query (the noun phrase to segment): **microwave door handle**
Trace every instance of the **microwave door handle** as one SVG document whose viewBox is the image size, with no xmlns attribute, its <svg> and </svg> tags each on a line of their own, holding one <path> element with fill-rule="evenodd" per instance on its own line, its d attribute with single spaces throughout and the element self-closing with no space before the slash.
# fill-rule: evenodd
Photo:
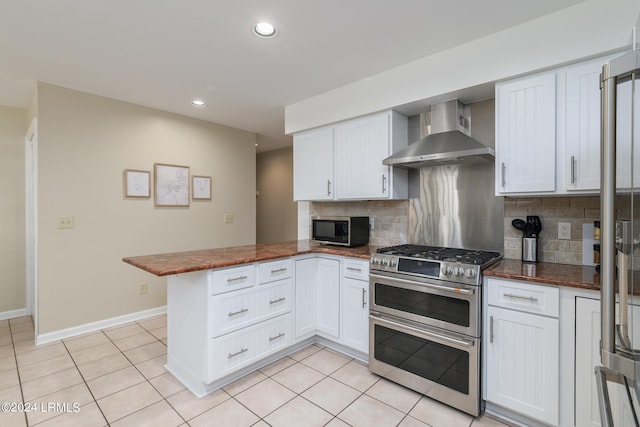
<svg viewBox="0 0 640 427">
<path fill-rule="evenodd" d="M 426 288 L 448 292 L 457 294 L 468 295 L 472 295 L 476 292 L 472 289 L 458 288 L 450 287 L 428 283 L 420 282 L 420 286 Z M 381 279 L 389 281 L 390 280 L 394 282 L 404 283 L 406 284 L 415 285 L 416 282 L 403 279 L 396 278 L 390 279 L 386 277 L 374 274 L 370 274 L 371 279 Z"/>
</svg>

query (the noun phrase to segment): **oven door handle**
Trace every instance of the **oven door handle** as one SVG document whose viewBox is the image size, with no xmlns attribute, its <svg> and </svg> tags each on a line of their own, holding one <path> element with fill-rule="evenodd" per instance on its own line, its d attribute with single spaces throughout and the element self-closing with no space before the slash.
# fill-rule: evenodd
<svg viewBox="0 0 640 427">
<path fill-rule="evenodd" d="M 419 285 L 428 288 L 448 292 L 457 294 L 468 295 L 472 295 L 476 292 L 472 289 L 460 288 L 454 287 L 450 287 L 439 285 L 429 283 L 419 282 Z M 417 282 L 398 278 L 390 278 L 387 276 L 383 276 L 374 274 L 370 274 L 370 277 L 374 279 L 380 279 L 384 281 L 390 281 L 403 283 L 412 285 L 416 285 Z"/>
<path fill-rule="evenodd" d="M 399 328 L 403 328 L 422 335 L 463 347 L 470 348 L 474 346 L 474 343 L 471 341 L 463 340 L 443 335 L 430 331 L 422 329 L 415 328 L 406 324 L 402 323 L 395 322 L 385 317 L 380 316 L 370 313 L 370 317 L 373 317 L 381 322 L 389 324 L 395 326 Z"/>
</svg>

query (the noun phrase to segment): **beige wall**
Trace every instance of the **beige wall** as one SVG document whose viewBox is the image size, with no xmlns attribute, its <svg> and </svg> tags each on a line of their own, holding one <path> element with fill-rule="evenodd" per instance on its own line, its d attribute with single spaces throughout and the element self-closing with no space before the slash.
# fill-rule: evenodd
<svg viewBox="0 0 640 427">
<path fill-rule="evenodd" d="M 2 280 L 0 280 L 0 313 L 13 310 L 24 309 L 26 305 L 25 290 L 25 244 L 24 151 L 24 140 L 28 127 L 26 121 L 26 110 L 0 106 L 0 219 L 0 271 L 2 271 Z"/>
<path fill-rule="evenodd" d="M 293 147 L 259 153 L 256 160 L 257 194 L 256 209 L 257 214 L 256 221 L 256 242 L 262 243 L 278 242 L 297 239 L 297 203 L 293 201 Z"/>
<path fill-rule="evenodd" d="M 39 333 L 45 333 L 166 305 L 166 279 L 156 277 L 122 262 L 122 257 L 129 256 L 255 243 L 255 134 L 101 97 L 39 83 L 37 101 L 39 145 Z M 192 201 L 189 208 L 155 208 L 152 199 L 124 199 L 122 176 L 126 168 L 153 171 L 154 162 L 190 166 L 192 174 L 212 176 L 212 201 Z M 56 220 L 59 215 L 75 215 L 75 229 L 56 229 Z M 235 215 L 233 224 L 222 223 L 225 212 Z M 148 295 L 138 295 L 140 283 L 148 283 Z"/>
</svg>

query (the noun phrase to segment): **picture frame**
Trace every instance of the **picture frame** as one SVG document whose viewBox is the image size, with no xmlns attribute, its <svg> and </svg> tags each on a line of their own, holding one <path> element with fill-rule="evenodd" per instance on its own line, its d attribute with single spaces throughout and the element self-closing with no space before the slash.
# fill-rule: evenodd
<svg viewBox="0 0 640 427">
<path fill-rule="evenodd" d="M 155 206 L 160 207 L 188 207 L 190 202 L 189 197 L 189 183 L 190 170 L 188 166 L 160 163 L 154 163 L 155 199 Z"/>
<path fill-rule="evenodd" d="M 124 189 L 124 194 L 126 198 L 151 198 L 151 175 L 150 171 L 130 169 L 125 169 L 123 173 Z"/>
<path fill-rule="evenodd" d="M 212 196 L 212 184 L 210 176 L 202 176 L 192 175 L 192 200 L 211 200 Z"/>
</svg>

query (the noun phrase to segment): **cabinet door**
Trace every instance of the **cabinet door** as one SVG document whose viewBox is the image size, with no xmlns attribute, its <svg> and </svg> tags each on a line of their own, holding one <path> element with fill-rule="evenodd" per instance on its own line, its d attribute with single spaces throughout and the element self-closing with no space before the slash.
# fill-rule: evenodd
<svg viewBox="0 0 640 427">
<path fill-rule="evenodd" d="M 315 333 L 316 327 L 316 282 L 317 258 L 295 260 L 295 339 L 302 338 Z"/>
<path fill-rule="evenodd" d="M 559 325 L 556 319 L 488 306 L 487 310 L 489 331 L 486 335 L 487 349 L 487 400 L 528 416 L 553 425 L 558 425 L 558 405 Z"/>
<path fill-rule="evenodd" d="M 539 192 L 555 192 L 556 132 L 556 73 L 547 73 L 504 83 L 496 86 L 496 194 Z"/>
<path fill-rule="evenodd" d="M 316 327 L 318 332 L 335 338 L 340 338 L 340 264 L 338 260 L 322 258 L 318 258 L 316 282 Z"/>
<path fill-rule="evenodd" d="M 390 117 L 389 113 L 385 113 L 349 121 L 335 126 L 336 178 L 336 194 L 338 199 L 366 199 L 387 198 L 391 195 L 390 184 L 390 167 L 382 164 L 382 160 L 390 155 Z"/>
<path fill-rule="evenodd" d="M 294 200 L 330 200 L 334 198 L 334 184 L 333 127 L 326 127 L 294 135 Z"/>
<path fill-rule="evenodd" d="M 567 163 L 566 182 L 567 190 L 598 190 L 600 186 L 600 142 L 601 138 L 600 129 L 600 75 L 603 63 L 598 61 L 574 67 L 567 70 L 566 75 L 566 159 Z"/>
<path fill-rule="evenodd" d="M 368 355 L 369 342 L 368 305 L 368 291 L 369 285 L 368 281 L 357 280 L 347 277 L 343 277 L 342 288 L 342 297 L 341 301 L 342 307 L 342 316 L 341 320 L 342 328 L 342 337 L 341 342 L 345 345 Z"/>
<path fill-rule="evenodd" d="M 584 298 L 576 298 L 576 343 L 575 354 L 576 362 L 575 371 L 576 379 L 575 383 L 576 389 L 575 400 L 576 408 L 576 426 L 601 426 L 598 398 L 594 372 L 594 366 L 602 365 L 600 357 L 601 320 L 599 300 Z M 608 389 L 612 408 L 621 408 L 612 410 L 614 417 L 630 413 L 628 398 L 623 386 L 616 383 L 608 382 Z M 631 421 L 614 419 L 614 425 L 628 427 L 636 425 Z M 632 315 L 634 320 L 640 316 L 640 307 L 634 306 Z M 640 339 L 640 330 L 634 328 L 634 342 Z"/>
</svg>

